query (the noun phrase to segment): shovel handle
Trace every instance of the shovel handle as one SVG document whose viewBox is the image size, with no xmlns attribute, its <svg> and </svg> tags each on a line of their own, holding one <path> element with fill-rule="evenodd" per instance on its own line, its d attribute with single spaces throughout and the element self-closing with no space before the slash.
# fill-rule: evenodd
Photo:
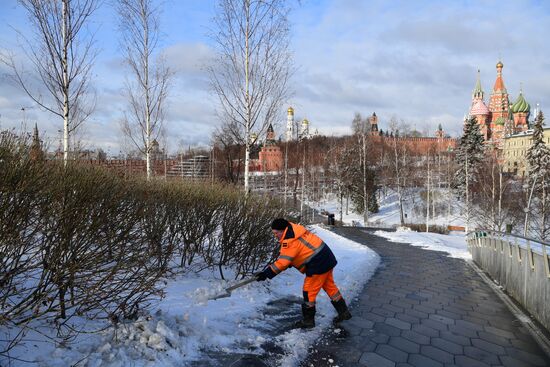
<svg viewBox="0 0 550 367">
<path fill-rule="evenodd" d="M 253 277 L 246 279 L 238 283 L 237 283 L 230 287 L 229 287 L 225 289 L 229 292 L 252 282 L 257 280 L 257 278 L 258 274 L 254 274 Z"/>
</svg>

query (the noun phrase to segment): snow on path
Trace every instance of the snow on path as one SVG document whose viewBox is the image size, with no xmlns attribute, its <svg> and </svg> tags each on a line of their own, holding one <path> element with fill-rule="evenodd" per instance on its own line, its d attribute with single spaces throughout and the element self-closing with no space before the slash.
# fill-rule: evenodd
<svg viewBox="0 0 550 367">
<path fill-rule="evenodd" d="M 395 232 L 388 232 L 379 230 L 374 233 L 377 235 L 383 237 L 393 242 L 398 242 L 409 243 L 414 246 L 418 246 L 430 250 L 447 252 L 450 257 L 466 259 L 472 259 L 471 254 L 468 252 L 465 234 L 459 232 L 448 235 L 444 235 L 435 233 L 415 232 L 403 227 L 399 227 Z"/>
<path fill-rule="evenodd" d="M 54 346 L 42 338 L 13 350 L 11 355 L 37 361 L 33 366 L 65 367 L 79 362 L 79 366 L 93 367 L 106 366 L 113 367 L 178 366 L 187 365 L 205 358 L 204 350 L 231 353 L 263 353 L 261 347 L 271 336 L 269 329 L 273 324 L 262 311 L 268 302 L 302 296 L 303 275 L 294 269 L 289 269 L 273 279 L 261 283 L 255 282 L 233 291 L 231 297 L 208 301 L 209 296 L 219 293 L 234 282 L 219 280 L 213 273 L 188 274 L 169 281 L 165 291 L 165 297 L 156 304 L 149 316 L 119 327 L 115 335 L 112 328 L 100 334 L 81 334 L 71 347 Z M 374 251 L 360 244 L 344 238 L 316 225 L 312 228 L 331 248 L 339 261 L 334 271 L 334 279 L 349 304 L 358 295 L 379 264 L 380 258 Z M 285 354 L 279 365 L 284 367 L 297 365 L 307 354 L 308 348 L 330 324 L 335 312 L 325 293 L 321 291 L 317 300 L 316 328 L 307 331 L 293 330 L 277 337 L 276 343 L 285 349 Z M 29 364 L 14 361 L 13 366 L 28 366 Z M 295 304 L 296 314 L 300 314 L 299 304 Z"/>
</svg>

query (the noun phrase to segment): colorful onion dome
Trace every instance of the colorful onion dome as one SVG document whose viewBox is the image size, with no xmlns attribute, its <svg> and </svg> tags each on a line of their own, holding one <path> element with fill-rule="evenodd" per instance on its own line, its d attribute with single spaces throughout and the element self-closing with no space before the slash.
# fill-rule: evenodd
<svg viewBox="0 0 550 367">
<path fill-rule="evenodd" d="M 470 115 L 474 116 L 481 115 L 489 115 L 490 113 L 489 109 L 481 99 L 478 99 L 471 108 Z"/>
<path fill-rule="evenodd" d="M 524 99 L 522 92 L 521 91 L 515 103 L 511 106 L 511 109 L 512 113 L 526 113 L 530 112 L 530 106 L 528 102 Z"/>
<path fill-rule="evenodd" d="M 504 125 L 505 123 L 505 119 L 502 117 L 498 117 L 495 122 L 496 125 Z"/>
</svg>

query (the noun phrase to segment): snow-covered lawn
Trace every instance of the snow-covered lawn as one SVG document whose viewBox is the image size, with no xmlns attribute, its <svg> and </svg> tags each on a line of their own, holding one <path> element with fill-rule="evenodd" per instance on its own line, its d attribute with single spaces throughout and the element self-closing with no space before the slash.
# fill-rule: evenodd
<svg viewBox="0 0 550 367">
<path fill-rule="evenodd" d="M 396 232 L 376 231 L 375 234 L 385 238 L 393 242 L 410 243 L 411 245 L 425 248 L 429 250 L 447 252 L 451 258 L 452 257 L 466 259 L 472 259 L 471 254 L 468 252 L 465 233 L 453 232 L 449 235 L 444 235 L 435 233 L 415 232 L 406 228 L 398 227 Z"/>
<path fill-rule="evenodd" d="M 359 224 L 363 225 L 363 215 L 354 212 L 351 200 L 347 205 L 345 199 L 340 203 L 336 195 L 329 194 L 318 202 L 307 202 L 308 205 L 320 211 L 323 210 L 335 214 L 335 219 L 340 221 L 340 211 L 342 211 L 342 222 L 346 225 L 355 225 Z M 367 226 L 376 226 L 395 227 L 400 224 L 399 206 L 397 193 L 388 190 L 386 196 L 379 198 L 379 209 L 378 213 L 370 213 Z M 443 225 L 464 226 L 465 222 L 460 212 L 459 206 L 453 198 L 449 212 L 448 203 L 442 200 L 445 198 L 445 190 L 441 189 L 439 194 L 438 207 L 435 218 L 433 218 L 431 213 L 430 224 Z M 405 219 L 405 224 L 409 223 L 422 224 L 426 222 L 426 214 L 424 210 L 420 210 L 420 189 L 418 189 L 412 194 L 405 196 L 403 203 Z M 416 199 L 411 200 L 412 196 Z"/>
<path fill-rule="evenodd" d="M 115 334 L 112 329 L 96 334 L 83 334 L 69 347 L 56 347 L 37 335 L 33 335 L 34 340 L 12 351 L 10 355 L 29 361 L 36 360 L 35 366 L 65 367 L 79 362 L 77 366 L 182 366 L 203 358 L 202 350 L 260 353 L 262 344 L 271 337 L 270 320 L 263 312 L 268 302 L 293 297 L 301 297 L 302 291 L 303 275 L 294 269 L 290 269 L 271 280 L 259 283 L 255 282 L 233 291 L 231 297 L 208 301 L 209 296 L 219 293 L 234 282 L 216 279 L 213 274 L 206 272 L 194 275 L 181 276 L 168 282 L 165 297 L 155 305 L 149 317 L 120 326 Z M 380 260 L 378 255 L 367 247 L 346 239 L 316 225 L 313 229 L 331 248 L 339 261 L 334 272 L 335 281 L 349 303 L 356 297 L 375 270 Z M 278 337 L 277 344 L 283 347 L 286 353 L 279 366 L 293 366 L 306 355 L 308 346 L 319 337 L 323 329 L 330 324 L 335 312 L 326 295 L 322 291 L 317 300 L 318 309 L 315 329 L 309 331 L 293 330 Z M 30 365 L 13 360 L 11 366 Z M 300 315 L 299 304 L 295 304 L 296 315 Z M 0 360 L 0 365 L 7 365 L 6 361 Z"/>
</svg>

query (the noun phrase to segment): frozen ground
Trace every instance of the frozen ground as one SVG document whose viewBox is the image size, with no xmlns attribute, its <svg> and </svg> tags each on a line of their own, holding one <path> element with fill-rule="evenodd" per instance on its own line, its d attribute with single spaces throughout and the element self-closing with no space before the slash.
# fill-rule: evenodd
<svg viewBox="0 0 550 367">
<path fill-rule="evenodd" d="M 59 367 L 74 366 L 181 366 L 189 365 L 204 358 L 206 352 L 263 354 L 263 345 L 272 338 L 274 323 L 266 309 L 267 303 L 276 304 L 278 300 L 300 297 L 303 275 L 294 269 L 290 269 L 271 280 L 259 283 L 255 282 L 234 291 L 231 297 L 212 301 L 207 297 L 219 293 L 233 282 L 220 280 L 213 274 L 205 272 L 198 274 L 181 276 L 168 282 L 165 297 L 155 305 L 150 316 L 120 326 L 117 330 L 109 329 L 97 334 L 82 335 L 69 347 L 55 346 L 36 333 L 28 335 L 33 341 L 14 349 L 10 355 L 20 359 L 11 361 L 10 366 L 44 366 Z M 339 263 L 335 269 L 335 280 L 345 297 L 350 300 L 356 296 L 373 273 L 379 262 L 379 256 L 368 248 L 346 239 L 320 227 L 313 227 L 314 231 L 326 241 L 334 252 Z M 330 323 L 335 312 L 326 295 L 322 293 L 318 298 L 317 326 L 311 331 L 292 330 L 278 336 L 276 343 L 283 348 L 283 355 L 277 363 L 281 366 L 293 366 L 306 355 L 308 347 Z M 0 360 L 0 366 L 8 366 L 8 360 Z M 299 304 L 293 305 L 297 316 L 299 312 Z M 22 360 L 35 362 L 30 365 Z"/>
<path fill-rule="evenodd" d="M 340 221 L 340 214 L 342 214 L 342 222 L 347 225 L 363 225 L 363 215 L 353 211 L 353 204 L 345 199 L 340 203 L 336 195 L 329 194 L 318 202 L 308 202 L 308 205 L 320 211 L 325 211 L 335 214 L 335 219 Z M 397 227 L 400 223 L 400 219 L 398 197 L 396 193 L 388 189 L 385 195 L 380 195 L 379 199 L 379 213 L 369 213 L 367 226 L 371 225 L 378 226 L 390 226 Z M 443 225 L 464 226 L 465 222 L 461 215 L 457 204 L 453 199 L 449 204 L 445 190 L 440 190 L 437 195 L 436 216 L 430 215 L 430 224 Z M 403 203 L 405 219 L 405 224 L 410 223 L 421 224 L 426 223 L 426 214 L 419 196 L 419 189 L 414 192 L 408 193 L 403 195 Z"/>
</svg>

